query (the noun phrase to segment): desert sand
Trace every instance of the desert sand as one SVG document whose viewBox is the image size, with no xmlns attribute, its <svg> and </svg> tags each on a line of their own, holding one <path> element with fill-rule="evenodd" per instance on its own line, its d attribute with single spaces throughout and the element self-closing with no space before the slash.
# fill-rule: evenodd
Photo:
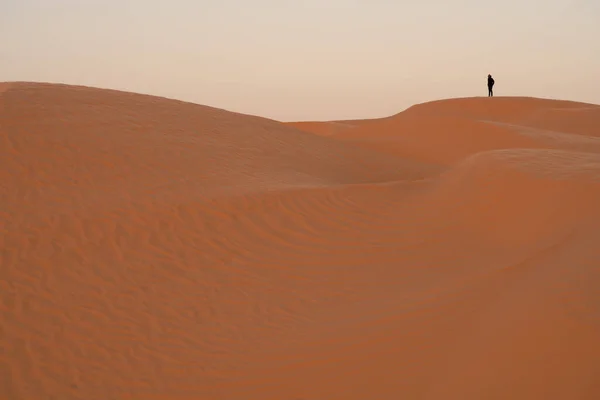
<svg viewBox="0 0 600 400">
<path fill-rule="evenodd" d="M 286 123 L 168 99 L 111 90 L 42 83 L 6 83 L 0 85 L 0 328 L 0 391 L 2 399 L 138 399 L 275 400 L 394 399 L 444 400 L 519 399 L 600 399 L 600 106 L 573 102 L 511 97 L 449 99 L 417 105 L 396 115 L 375 120 Z"/>
</svg>

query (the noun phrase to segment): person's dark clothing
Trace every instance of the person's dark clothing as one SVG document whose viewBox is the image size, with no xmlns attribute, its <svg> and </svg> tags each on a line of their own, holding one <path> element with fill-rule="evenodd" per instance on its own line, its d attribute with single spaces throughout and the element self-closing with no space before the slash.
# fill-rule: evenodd
<svg viewBox="0 0 600 400">
<path fill-rule="evenodd" d="M 493 87 L 495 82 L 491 75 L 488 75 L 488 97 L 493 97 Z"/>
</svg>

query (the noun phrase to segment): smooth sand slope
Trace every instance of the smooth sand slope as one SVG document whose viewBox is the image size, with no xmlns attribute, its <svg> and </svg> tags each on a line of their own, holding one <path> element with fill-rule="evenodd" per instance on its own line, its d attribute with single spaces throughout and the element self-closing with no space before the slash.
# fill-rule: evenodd
<svg viewBox="0 0 600 400">
<path fill-rule="evenodd" d="M 5 399 L 242 399 L 246 400 L 405 399 L 599 399 L 600 387 L 600 106 L 526 98 L 456 99 L 418 105 L 395 116 L 379 120 L 289 124 L 161 98 L 106 90 L 50 84 L 13 83 L 0 85 L 0 392 Z"/>
</svg>

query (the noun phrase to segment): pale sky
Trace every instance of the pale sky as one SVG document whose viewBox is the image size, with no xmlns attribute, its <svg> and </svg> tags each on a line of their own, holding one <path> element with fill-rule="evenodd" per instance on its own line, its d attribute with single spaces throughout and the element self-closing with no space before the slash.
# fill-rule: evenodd
<svg viewBox="0 0 600 400">
<path fill-rule="evenodd" d="M 167 0 L 0 0 L 0 81 L 35 81 L 77 84 L 145 93 L 183 100 L 284 121 L 371 118 L 392 115 L 416 103 L 453 97 L 487 96 L 486 77 L 490 72 L 496 80 L 496 96 L 530 96 L 582 101 L 600 104 L 600 0 Z"/>
</svg>

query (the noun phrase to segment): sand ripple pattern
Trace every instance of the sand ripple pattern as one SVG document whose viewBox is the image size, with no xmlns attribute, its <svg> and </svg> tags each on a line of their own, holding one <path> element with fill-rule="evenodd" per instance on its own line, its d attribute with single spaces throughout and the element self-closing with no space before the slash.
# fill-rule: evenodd
<svg viewBox="0 0 600 400">
<path fill-rule="evenodd" d="M 535 99 L 460 99 L 424 104 L 383 120 L 289 124 L 151 96 L 65 85 L 14 83 L 0 88 L 0 391 L 6 399 L 363 399 L 370 398 L 445 399 L 596 399 L 600 397 L 600 244 L 600 149 L 595 142 L 600 133 L 600 118 L 597 106 Z"/>
</svg>

